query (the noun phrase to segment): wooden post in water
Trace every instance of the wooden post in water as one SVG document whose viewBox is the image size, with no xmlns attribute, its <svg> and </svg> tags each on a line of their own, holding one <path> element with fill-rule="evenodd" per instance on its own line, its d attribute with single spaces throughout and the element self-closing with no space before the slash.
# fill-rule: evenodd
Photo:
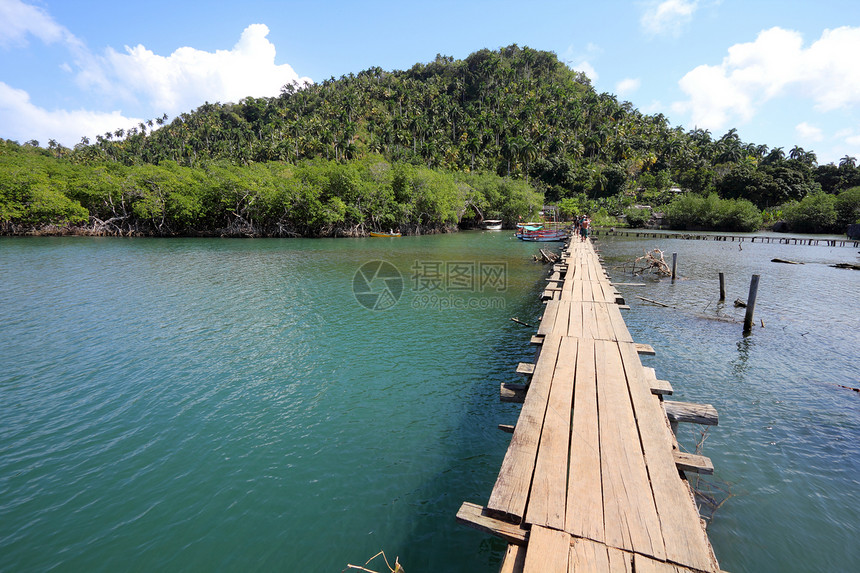
<svg viewBox="0 0 860 573">
<path fill-rule="evenodd" d="M 751 280 L 744 323 L 744 328 L 743 332 L 747 334 L 751 332 L 754 310 L 755 306 L 760 275 L 754 274 Z"/>
<path fill-rule="evenodd" d="M 724 301 L 725 299 L 725 281 L 724 274 L 723 272 L 719 272 L 719 284 L 720 296 L 719 301 Z"/>
<path fill-rule="evenodd" d="M 671 277 L 673 281 L 675 280 L 676 276 L 677 254 L 678 253 L 673 253 L 672 256 L 672 264 Z"/>
</svg>

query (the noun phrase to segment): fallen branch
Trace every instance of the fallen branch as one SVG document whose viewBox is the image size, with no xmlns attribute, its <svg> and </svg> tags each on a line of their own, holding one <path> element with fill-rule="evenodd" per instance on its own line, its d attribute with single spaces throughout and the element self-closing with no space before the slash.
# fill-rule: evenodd
<svg viewBox="0 0 860 573">
<path fill-rule="evenodd" d="M 399 556 L 395 558 L 395 565 L 393 569 L 389 563 L 388 564 L 387 558 L 384 553 L 384 551 L 381 551 L 366 562 L 365 566 L 378 557 L 382 555 L 386 565 L 391 573 L 405 573 L 403 567 L 399 563 Z M 365 567 L 348 564 L 346 569 L 342 570 L 351 569 L 355 569 L 369 573 L 378 573 L 375 571 Z"/>
<path fill-rule="evenodd" d="M 646 266 L 638 271 L 641 273 L 647 271 L 658 274 L 662 276 L 671 276 L 671 270 L 669 266 L 665 261 L 661 250 L 655 248 L 650 252 L 644 251 L 645 255 L 634 260 L 634 274 L 636 274 L 636 264 L 640 261 L 644 261 Z"/>
<path fill-rule="evenodd" d="M 511 317 L 511 320 L 517 323 L 530 328 L 534 328 L 533 326 L 529 324 L 522 321 L 515 317 Z"/>
<path fill-rule="evenodd" d="M 667 304 L 640 296 L 637 295 L 637 299 L 638 298 L 644 301 L 668 308 L 675 308 Z"/>
</svg>

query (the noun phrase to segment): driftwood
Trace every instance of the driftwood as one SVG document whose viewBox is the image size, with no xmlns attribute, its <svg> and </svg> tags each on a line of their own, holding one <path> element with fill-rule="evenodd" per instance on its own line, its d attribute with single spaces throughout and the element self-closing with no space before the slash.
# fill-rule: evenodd
<svg viewBox="0 0 860 573">
<path fill-rule="evenodd" d="M 830 265 L 830 266 L 834 268 L 847 269 L 860 270 L 860 265 L 851 263 L 836 263 L 838 264 Z"/>
<path fill-rule="evenodd" d="M 664 303 L 650 299 L 640 296 L 637 295 L 637 299 L 638 298 L 644 301 L 664 307 L 669 308 L 675 308 L 665 303 Z"/>
<path fill-rule="evenodd" d="M 515 317 L 511 317 L 511 320 L 517 323 L 530 328 L 534 328 L 533 326 L 529 324 L 522 321 Z"/>
<path fill-rule="evenodd" d="M 395 566 L 392 568 L 385 555 L 384 551 L 381 551 L 366 562 L 364 566 L 360 566 L 348 564 L 346 569 L 342 570 L 351 569 L 355 569 L 369 573 L 377 573 L 377 572 L 366 567 L 372 561 L 381 555 L 386 565 L 391 573 L 404 573 L 404 570 L 402 566 L 399 562 L 399 556 L 395 558 Z"/>
<path fill-rule="evenodd" d="M 671 276 L 671 269 L 664 259 L 662 251 L 656 248 L 651 251 L 645 251 L 643 256 L 634 260 L 634 274 L 640 274 L 647 271 L 662 276 Z M 646 265 L 641 269 L 637 269 L 635 265 L 641 261 Z"/>
<path fill-rule="evenodd" d="M 805 264 L 803 263 L 779 258 L 775 258 L 771 260 L 771 262 L 787 264 L 798 265 Z"/>
<path fill-rule="evenodd" d="M 540 249 L 540 255 L 533 255 L 533 259 L 536 261 L 540 261 L 544 263 L 554 263 L 559 261 L 561 257 L 557 254 L 544 249 Z"/>
</svg>

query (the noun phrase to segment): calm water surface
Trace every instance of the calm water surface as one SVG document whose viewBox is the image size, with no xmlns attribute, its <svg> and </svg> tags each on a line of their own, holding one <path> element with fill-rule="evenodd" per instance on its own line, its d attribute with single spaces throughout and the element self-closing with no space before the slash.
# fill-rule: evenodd
<svg viewBox="0 0 860 573">
<path fill-rule="evenodd" d="M 531 330 L 510 322 L 512 315 L 536 325 L 541 267 L 529 260 L 536 247 L 512 240 L 509 233 L 463 233 L 445 236 L 355 240 L 127 240 L 78 238 L 0 239 L 0 571 L 230 570 L 339 571 L 384 550 L 390 559 L 399 556 L 407 571 L 496 571 L 504 544 L 454 522 L 461 501 L 486 503 L 509 439 L 495 425 L 515 422 L 519 407 L 498 403 L 498 383 L 512 380 L 516 362 L 529 359 Z M 860 396 L 837 385 L 858 386 L 857 333 L 860 322 L 860 274 L 821 263 L 857 261 L 854 249 L 721 243 L 600 238 L 607 265 L 616 282 L 646 282 L 646 287 L 619 286 L 633 308 L 625 316 L 636 340 L 653 344 L 659 355 L 643 360 L 674 385 L 677 398 L 715 404 L 721 424 L 709 432 L 704 448 L 718 469 L 711 483 L 732 493 L 714 516 L 709 531 L 722 567 L 734 571 L 851 571 L 860 567 Z M 402 273 L 403 289 L 397 304 L 384 311 L 368 311 L 352 295 L 356 270 L 371 260 L 387 260 Z M 613 267 L 653 246 L 680 253 L 680 281 L 631 279 Z M 766 324 L 743 338 L 738 309 L 717 305 L 717 270 L 726 272 L 730 299 L 745 298 L 750 273 L 762 274 L 756 317 Z M 504 283 L 480 280 L 480 265 L 504 270 Z M 769 263 L 774 256 L 807 262 L 796 267 Z M 676 306 L 668 309 L 641 302 L 637 294 Z M 449 283 L 439 282 L 432 272 L 448 268 Z M 693 444 L 690 430 L 681 440 Z"/>
</svg>

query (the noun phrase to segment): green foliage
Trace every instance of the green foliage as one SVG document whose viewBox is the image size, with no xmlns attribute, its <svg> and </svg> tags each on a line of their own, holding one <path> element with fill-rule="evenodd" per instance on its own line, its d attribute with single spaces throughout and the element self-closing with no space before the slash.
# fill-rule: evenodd
<svg viewBox="0 0 860 573">
<path fill-rule="evenodd" d="M 205 163 L 192 168 L 171 161 L 130 166 L 111 162 L 88 165 L 74 164 L 24 147 L 6 145 L 0 157 L 0 223 L 8 233 L 13 225 L 36 228 L 46 225 L 82 224 L 92 218 L 91 232 L 153 235 L 334 236 L 363 234 L 368 231 L 397 228 L 405 232 L 430 232 L 455 228 L 465 215 L 493 211 L 510 223 L 537 214 L 544 197 L 523 180 L 506 178 L 487 173 L 458 174 L 406 163 L 392 164 L 377 154 L 350 161 L 312 160 L 293 165 L 279 162 L 257 163 L 241 166 L 224 162 Z"/>
<path fill-rule="evenodd" d="M 44 222 L 61 225 L 85 223 L 88 219 L 88 211 L 77 201 L 65 195 L 63 181 L 51 177 L 44 163 L 51 159 L 28 150 L 20 153 L 10 154 L 6 153 L 0 154 L 0 224 L 4 227 L 11 225 L 32 225 Z"/>
<path fill-rule="evenodd" d="M 803 233 L 821 233 L 840 232 L 837 225 L 836 199 L 833 195 L 822 193 L 816 193 L 805 197 L 799 201 L 793 201 L 783 206 L 784 218 L 790 230 Z"/>
<path fill-rule="evenodd" d="M 842 232 L 848 225 L 860 223 L 860 187 L 853 187 L 842 192 L 836 197 L 835 204 L 835 208 L 837 215 L 836 225 Z"/>
<path fill-rule="evenodd" d="M 628 226 L 632 228 L 641 228 L 651 219 L 651 210 L 643 208 L 638 208 L 632 207 L 625 210 L 624 212 Z"/>
<path fill-rule="evenodd" d="M 705 229 L 723 231 L 734 231 L 749 232 L 754 231 L 761 227 L 763 221 L 761 213 L 751 202 L 743 199 L 720 199 L 715 193 L 704 197 L 694 194 L 687 194 L 672 201 L 665 209 L 665 213 L 671 228 L 685 230 L 696 230 Z"/>
</svg>

